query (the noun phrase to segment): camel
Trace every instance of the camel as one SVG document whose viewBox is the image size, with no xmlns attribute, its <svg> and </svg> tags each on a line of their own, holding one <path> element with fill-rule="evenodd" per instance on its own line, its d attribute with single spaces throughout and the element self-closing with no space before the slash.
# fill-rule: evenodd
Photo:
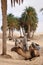
<svg viewBox="0 0 43 65">
<path fill-rule="evenodd" d="M 16 41 L 16 46 L 11 49 L 11 51 L 14 51 L 25 58 L 25 59 L 29 59 L 29 60 L 35 57 L 36 57 L 40 56 L 39 49 L 38 51 L 37 46 L 39 46 L 39 45 L 35 43 L 35 46 L 33 42 L 29 47 L 29 50 L 24 50 L 24 45 L 22 44 L 22 40 L 21 43 L 17 43 Z M 26 48 L 26 47 L 25 46 L 25 48 Z"/>
<path fill-rule="evenodd" d="M 30 46 L 29 49 L 29 51 L 24 51 L 22 48 L 18 47 L 14 47 L 10 50 L 13 51 L 14 51 L 20 55 L 26 59 L 24 60 L 28 60 L 29 59 L 30 60 L 35 57 L 39 57 L 40 55 L 39 51 L 35 49 Z"/>
<path fill-rule="evenodd" d="M 13 51 L 14 51 L 26 59 L 32 58 L 31 57 L 30 52 L 28 51 L 24 51 L 22 48 L 18 47 L 14 47 L 10 50 Z"/>
</svg>

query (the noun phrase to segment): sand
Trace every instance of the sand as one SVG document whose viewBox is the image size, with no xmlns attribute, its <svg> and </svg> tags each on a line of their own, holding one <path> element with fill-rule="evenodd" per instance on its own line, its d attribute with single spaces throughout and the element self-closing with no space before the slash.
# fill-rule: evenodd
<svg viewBox="0 0 43 65">
<path fill-rule="evenodd" d="M 14 41 L 11 40 L 10 42 L 7 38 L 7 54 L 11 55 L 12 58 L 4 58 L 0 56 L 0 65 L 43 65 L 43 34 L 39 35 L 41 34 L 37 35 L 38 36 L 35 35 L 34 37 L 31 41 L 35 42 L 39 44 L 41 48 L 40 51 L 40 57 L 33 58 L 31 61 L 27 60 L 24 60 L 24 57 L 23 57 L 19 55 L 15 52 L 11 52 L 11 48 L 14 47 Z M 2 38 L 0 34 L 0 55 L 2 52 Z"/>
</svg>

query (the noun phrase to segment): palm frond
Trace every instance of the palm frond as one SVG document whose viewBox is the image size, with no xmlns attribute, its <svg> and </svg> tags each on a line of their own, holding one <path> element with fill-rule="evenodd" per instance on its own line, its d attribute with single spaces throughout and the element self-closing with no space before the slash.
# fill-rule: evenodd
<svg viewBox="0 0 43 65">
<path fill-rule="evenodd" d="M 11 0 L 11 6 L 13 6 L 13 0 Z"/>
<path fill-rule="evenodd" d="M 15 2 L 19 4 L 20 6 L 20 1 L 23 3 L 23 0 L 15 0 L 11 0 L 11 6 L 13 6 L 13 3 L 15 7 Z"/>
<path fill-rule="evenodd" d="M 19 1 L 19 6 L 20 4 L 20 0 Z"/>
<path fill-rule="evenodd" d="M 18 0 L 15 1 L 18 3 Z"/>
<path fill-rule="evenodd" d="M 17 0 L 14 0 L 14 7 L 15 5 L 15 1 Z"/>
<path fill-rule="evenodd" d="M 23 2 L 23 0 L 22 0 L 22 4 Z"/>
</svg>

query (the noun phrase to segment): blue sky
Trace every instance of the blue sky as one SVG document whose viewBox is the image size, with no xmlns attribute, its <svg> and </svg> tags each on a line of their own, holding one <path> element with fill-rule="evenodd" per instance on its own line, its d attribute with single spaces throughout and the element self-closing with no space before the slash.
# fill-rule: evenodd
<svg viewBox="0 0 43 65">
<path fill-rule="evenodd" d="M 15 6 L 16 7 L 11 8 L 10 0 L 7 0 L 7 6 L 8 4 L 7 10 L 7 14 L 11 13 L 16 16 L 19 17 L 20 17 L 25 8 L 31 6 L 35 8 L 38 16 L 38 21 L 39 21 L 37 30 L 35 31 L 37 32 L 40 33 L 38 32 L 43 32 L 43 16 L 41 11 L 40 13 L 40 9 L 43 8 L 43 0 L 24 0 L 23 4 L 21 3 L 20 7 L 17 3 Z M 1 7 L 1 3 L 0 5 L 0 28 L 2 24 L 2 18 Z M 1 0 L 0 1 L 1 2 Z"/>
</svg>

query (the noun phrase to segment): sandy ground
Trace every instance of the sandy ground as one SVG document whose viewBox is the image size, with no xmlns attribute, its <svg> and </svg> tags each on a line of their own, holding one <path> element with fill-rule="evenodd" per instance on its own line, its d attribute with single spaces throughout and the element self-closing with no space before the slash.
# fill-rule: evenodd
<svg viewBox="0 0 43 65">
<path fill-rule="evenodd" d="M 11 48 L 14 47 L 14 42 L 12 41 L 7 40 L 7 54 L 11 55 L 13 57 L 8 59 L 9 58 L 6 58 L 0 57 L 0 65 L 43 65 L 43 35 L 38 35 L 33 37 L 35 38 L 30 41 L 33 41 L 37 43 L 41 46 L 40 53 L 40 57 L 34 58 L 33 57 L 32 61 L 26 60 L 23 59 L 25 58 L 19 55 L 15 52 L 11 52 Z M 2 53 L 2 39 L 1 38 L 2 38 L 0 34 L 0 54 Z"/>
</svg>

